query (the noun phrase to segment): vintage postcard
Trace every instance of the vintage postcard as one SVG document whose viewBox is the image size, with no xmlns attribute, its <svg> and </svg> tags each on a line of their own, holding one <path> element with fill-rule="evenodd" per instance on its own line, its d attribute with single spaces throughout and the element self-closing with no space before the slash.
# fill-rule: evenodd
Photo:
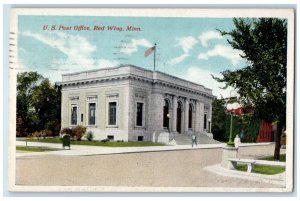
<svg viewBox="0 0 300 201">
<path fill-rule="evenodd" d="M 13 192 L 289 192 L 293 191 L 293 151 L 294 47 L 294 9 L 288 9 L 73 9 L 59 8 L 45 9 L 11 8 L 9 43 L 9 123 L 9 190 Z"/>
</svg>

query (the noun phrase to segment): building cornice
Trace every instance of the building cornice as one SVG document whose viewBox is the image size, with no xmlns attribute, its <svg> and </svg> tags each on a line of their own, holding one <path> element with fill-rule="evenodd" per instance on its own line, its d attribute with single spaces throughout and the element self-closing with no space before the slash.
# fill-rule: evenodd
<svg viewBox="0 0 300 201">
<path fill-rule="evenodd" d="M 203 96 L 210 99 L 215 99 L 216 97 L 212 95 L 211 90 L 203 86 L 180 78 L 163 73 L 149 70 L 134 66 L 128 65 L 114 68 L 110 68 L 95 70 L 81 72 L 68 74 L 63 74 L 63 82 L 57 82 L 57 84 L 63 87 L 88 85 L 101 83 L 108 82 L 126 80 L 133 80 L 150 84 L 155 85 L 167 87 L 182 91 L 184 92 L 195 93 L 198 95 Z"/>
</svg>

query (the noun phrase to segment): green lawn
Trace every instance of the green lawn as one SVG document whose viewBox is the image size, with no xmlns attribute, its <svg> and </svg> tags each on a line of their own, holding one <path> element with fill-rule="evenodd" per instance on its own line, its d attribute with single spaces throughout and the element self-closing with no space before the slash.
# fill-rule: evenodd
<svg viewBox="0 0 300 201">
<path fill-rule="evenodd" d="M 48 148 L 44 147 L 36 147 L 26 146 L 28 147 L 24 146 L 18 146 L 17 145 L 16 150 L 21 151 L 35 152 L 39 152 L 52 151 L 56 151 L 61 149 Z"/>
<path fill-rule="evenodd" d="M 71 141 L 71 145 L 82 145 L 95 146 L 99 146 L 118 147 L 132 147 L 151 146 L 163 146 L 163 144 L 159 143 L 148 142 L 144 141 L 134 142 L 113 142 L 107 141 L 109 142 L 93 141 Z M 29 139 L 26 141 L 31 142 L 36 142 L 53 143 L 57 143 L 61 144 L 62 142 L 60 138 L 58 137 L 54 137 L 56 138 L 37 139 Z"/>
<path fill-rule="evenodd" d="M 268 175 L 273 175 L 281 173 L 285 171 L 285 168 L 279 167 L 268 166 L 254 165 L 254 173 L 256 173 Z M 243 164 L 239 164 L 236 169 L 240 171 L 244 171 L 245 173 L 247 170 L 247 165 Z"/>
<path fill-rule="evenodd" d="M 254 173 L 264 174 L 268 175 L 272 175 L 281 173 L 285 171 L 285 168 L 279 167 L 268 166 L 254 165 Z M 240 164 L 238 165 L 237 166 L 237 170 L 242 171 L 247 171 L 247 165 L 245 164 Z M 274 157 L 273 156 L 269 156 L 269 157 L 258 158 L 261 160 L 265 160 L 274 161 Z M 281 155 L 280 156 L 280 162 L 285 162 L 286 160 L 286 156 L 287 155 L 283 154 Z"/>
<path fill-rule="evenodd" d="M 286 162 L 286 154 L 281 154 L 280 157 L 279 161 L 282 162 Z M 259 159 L 264 160 L 274 161 L 274 157 L 272 156 L 268 156 L 270 157 L 265 157 Z"/>
</svg>

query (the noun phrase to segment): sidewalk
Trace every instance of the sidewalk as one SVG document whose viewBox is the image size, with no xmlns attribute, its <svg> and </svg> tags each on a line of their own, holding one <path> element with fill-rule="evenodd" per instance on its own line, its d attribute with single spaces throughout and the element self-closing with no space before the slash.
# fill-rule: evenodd
<svg viewBox="0 0 300 201">
<path fill-rule="evenodd" d="M 114 154 L 131 153 L 147 152 L 166 151 L 183 150 L 198 149 L 202 149 L 221 148 L 227 144 L 202 144 L 197 146 L 197 147 L 189 145 L 164 146 L 158 146 L 136 147 L 113 147 L 95 146 L 75 145 L 71 145 L 71 149 L 69 151 L 66 147 L 65 151 L 62 147 L 62 144 L 50 143 L 27 142 L 27 146 L 44 147 L 52 148 L 61 149 L 57 151 L 33 152 L 17 152 L 16 157 L 32 156 L 43 155 L 58 155 L 77 156 L 100 155 Z M 16 141 L 16 146 L 25 146 L 26 141 Z"/>
</svg>

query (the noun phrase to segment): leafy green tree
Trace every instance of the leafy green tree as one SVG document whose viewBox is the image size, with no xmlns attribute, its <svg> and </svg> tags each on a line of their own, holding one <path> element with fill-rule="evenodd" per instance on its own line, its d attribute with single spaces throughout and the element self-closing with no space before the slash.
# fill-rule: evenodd
<svg viewBox="0 0 300 201">
<path fill-rule="evenodd" d="M 44 78 L 36 72 L 25 72 L 23 73 L 19 73 L 17 76 L 17 123 L 17 135 L 25 135 L 34 131 L 35 129 L 35 122 L 37 118 L 35 115 L 31 102 L 32 97 L 35 89 L 39 82 Z"/>
<path fill-rule="evenodd" d="M 249 62 L 244 68 L 233 71 L 227 70 L 222 73 L 222 78 L 213 77 L 218 81 L 226 84 L 225 88 L 231 86 L 235 88 L 240 95 L 239 100 L 244 106 L 253 106 L 255 109 L 255 115 L 269 122 L 277 122 L 276 144 L 274 154 L 274 159 L 279 159 L 280 147 L 280 139 L 282 131 L 285 127 L 286 115 L 286 90 L 287 46 L 287 23 L 285 19 L 270 18 L 248 19 L 235 18 L 233 21 L 235 26 L 235 29 L 229 32 L 219 31 L 223 35 L 228 35 L 232 38 L 227 41 L 234 49 L 242 50 L 244 54 L 240 55 Z"/>
<path fill-rule="evenodd" d="M 224 141 L 228 141 L 229 137 L 231 119 L 230 117 L 230 113 L 226 113 L 226 105 L 228 100 L 226 100 L 223 98 L 219 99 L 215 99 L 212 104 L 212 132 L 215 140 L 226 142 Z M 234 138 L 237 134 L 241 134 L 242 130 L 242 128 L 246 128 L 248 123 L 247 121 L 246 123 L 246 116 L 233 116 L 232 126 L 233 136 Z"/>
<path fill-rule="evenodd" d="M 215 140 L 221 141 L 225 141 L 228 140 L 228 135 L 226 135 L 226 125 L 227 115 L 225 111 L 226 110 L 225 105 L 226 103 L 224 99 L 215 99 L 212 104 L 212 132 Z"/>
<path fill-rule="evenodd" d="M 17 89 L 17 118 L 21 119 L 21 123 L 17 125 L 17 130 L 20 135 L 31 133 L 35 131 L 39 131 L 44 130 L 50 131 L 53 135 L 58 134 L 60 129 L 61 95 L 61 88 L 57 86 L 53 86 L 48 79 L 43 77 L 36 72 L 26 72 L 18 74 L 17 80 L 18 84 Z"/>
</svg>

